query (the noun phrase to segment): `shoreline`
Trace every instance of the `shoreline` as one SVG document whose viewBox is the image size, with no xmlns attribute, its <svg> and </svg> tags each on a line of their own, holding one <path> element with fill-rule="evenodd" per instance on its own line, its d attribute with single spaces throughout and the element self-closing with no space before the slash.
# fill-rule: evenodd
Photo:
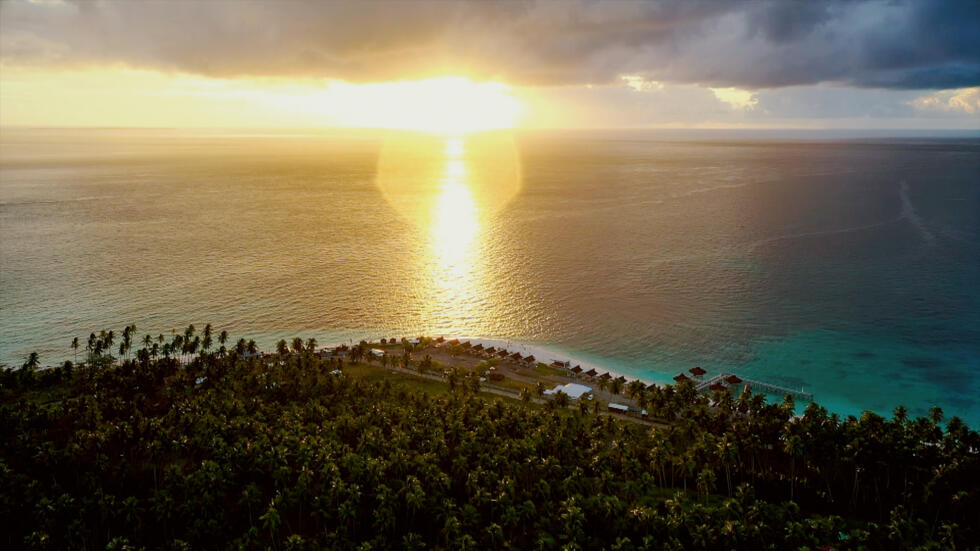
<svg viewBox="0 0 980 551">
<path fill-rule="evenodd" d="M 504 348 L 512 353 L 520 352 L 522 356 L 533 355 L 537 361 L 549 365 L 554 361 L 569 362 L 571 366 L 580 365 L 584 371 L 595 369 L 599 374 L 606 373 L 613 377 L 622 377 L 629 381 L 637 380 L 642 382 L 646 385 L 656 385 L 663 388 L 673 382 L 640 377 L 610 368 L 602 364 L 578 358 L 573 354 L 569 354 L 539 343 L 497 337 L 475 336 L 462 334 L 442 333 L 431 334 L 424 337 L 434 339 L 440 337 L 448 340 L 457 339 L 461 342 L 469 341 L 472 345 L 481 344 L 486 347 Z M 352 342 L 330 342 L 319 346 L 328 348 L 341 345 L 348 345 Z M 363 339 L 370 343 L 377 343 L 380 338 Z M 359 340 L 350 339 L 355 345 Z"/>
</svg>

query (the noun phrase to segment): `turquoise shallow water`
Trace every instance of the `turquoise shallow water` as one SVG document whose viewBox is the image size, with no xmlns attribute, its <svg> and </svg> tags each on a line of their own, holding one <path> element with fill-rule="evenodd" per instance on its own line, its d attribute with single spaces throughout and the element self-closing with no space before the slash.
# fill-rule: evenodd
<svg viewBox="0 0 980 551">
<path fill-rule="evenodd" d="M 935 404 L 976 426 L 980 412 L 980 140 L 774 140 L 715 137 L 679 140 L 655 133 L 528 133 L 485 140 L 469 136 L 457 142 L 374 133 L 298 135 L 227 135 L 153 131 L 2 130 L 0 136 L 0 361 L 15 366 L 33 349 L 48 363 L 71 358 L 70 337 L 131 323 L 155 335 L 206 321 L 270 347 L 279 337 L 315 336 L 322 342 L 372 337 L 443 333 L 493 336 L 530 342 L 643 379 L 665 381 L 694 365 L 805 390 L 830 409 L 847 415 L 869 408 L 886 415 L 900 403 L 919 415 Z"/>
</svg>

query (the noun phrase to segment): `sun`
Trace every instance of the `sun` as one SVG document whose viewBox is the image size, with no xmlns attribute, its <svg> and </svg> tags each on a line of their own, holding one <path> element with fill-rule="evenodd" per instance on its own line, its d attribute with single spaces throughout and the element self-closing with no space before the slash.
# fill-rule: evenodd
<svg viewBox="0 0 980 551">
<path fill-rule="evenodd" d="M 419 131 L 450 135 L 458 135 L 472 132 L 515 128 L 523 111 L 523 105 L 514 95 L 510 86 L 499 82 L 476 82 L 464 77 L 441 77 L 421 80 L 355 84 L 344 82 L 331 82 L 319 93 L 302 98 L 291 97 L 290 101 L 296 108 L 298 99 L 301 107 L 311 113 L 323 114 L 338 126 L 398 129 Z"/>
</svg>

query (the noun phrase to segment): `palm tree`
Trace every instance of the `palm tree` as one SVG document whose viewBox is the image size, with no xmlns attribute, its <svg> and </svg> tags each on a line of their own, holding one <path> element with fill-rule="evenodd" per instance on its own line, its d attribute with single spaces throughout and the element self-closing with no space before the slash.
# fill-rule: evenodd
<svg viewBox="0 0 980 551">
<path fill-rule="evenodd" d="M 558 408 L 564 408 L 568 406 L 570 402 L 570 397 L 562 391 L 558 391 L 554 396 L 553 401 Z"/>
<path fill-rule="evenodd" d="M 303 339 L 299 337 L 294 337 L 292 341 L 292 351 L 298 354 L 302 354 L 304 350 L 304 346 Z"/>
<path fill-rule="evenodd" d="M 288 352 L 288 347 L 287 343 L 284 339 L 280 339 L 277 343 L 276 348 L 278 353 L 280 357 L 285 356 Z"/>
<path fill-rule="evenodd" d="M 79 341 L 78 337 L 74 337 L 72 341 L 71 346 L 74 352 L 74 360 L 76 364 L 77 362 L 77 353 L 79 346 Z"/>
<path fill-rule="evenodd" d="M 213 343 L 212 336 L 209 331 L 205 331 L 204 337 L 201 343 L 202 351 L 205 352 L 209 351 Z"/>
<path fill-rule="evenodd" d="M 39 364 L 39 356 L 36 351 L 30 353 L 22 367 L 26 370 L 30 370 L 32 371 L 38 368 Z"/>
<path fill-rule="evenodd" d="M 528 388 L 527 387 L 523 387 L 520 391 L 520 400 L 523 402 L 527 403 L 531 401 L 531 394 Z"/>
<path fill-rule="evenodd" d="M 697 486 L 699 491 L 703 496 L 706 503 L 708 495 L 715 486 L 716 478 L 715 473 L 710 469 L 706 465 L 697 476 Z"/>
<path fill-rule="evenodd" d="M 314 337 L 310 337 L 306 343 L 306 350 L 311 353 L 315 352 L 318 345 L 318 340 Z"/>
<path fill-rule="evenodd" d="M 89 360 L 91 360 L 95 353 L 97 338 L 94 332 L 89 336 L 86 348 L 89 356 Z"/>
<path fill-rule="evenodd" d="M 803 454 L 803 441 L 800 436 L 791 433 L 785 438 L 783 451 L 791 456 L 790 497 L 790 501 L 793 501 L 795 496 L 796 459 L 796 457 Z M 787 425 L 788 430 L 792 425 Z"/>
</svg>

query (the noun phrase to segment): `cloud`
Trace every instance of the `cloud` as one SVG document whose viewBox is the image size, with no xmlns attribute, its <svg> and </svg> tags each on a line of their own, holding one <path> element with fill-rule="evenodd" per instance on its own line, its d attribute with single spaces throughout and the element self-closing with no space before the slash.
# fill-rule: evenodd
<svg viewBox="0 0 980 551">
<path fill-rule="evenodd" d="M 800 3 L 778 1 L 724 2 L 689 0 L 618 3 L 575 0 L 560 2 L 303 2 L 157 1 L 45 2 L 11 1 L 0 3 L 0 58 L 4 64 L 52 67 L 121 66 L 191 73 L 220 78 L 241 77 L 329 78 L 359 82 L 413 79 L 450 74 L 536 85 L 599 84 L 618 82 L 621 76 L 630 74 L 633 82 L 696 83 L 715 88 L 763 89 L 828 82 L 846 86 L 900 89 L 942 89 L 980 86 L 980 2 L 931 0 L 883 2 L 866 0 Z"/>
<path fill-rule="evenodd" d="M 918 97 L 908 103 L 917 109 L 924 111 L 954 113 L 973 115 L 980 113 L 980 87 L 967 88 L 941 91 Z"/>
<path fill-rule="evenodd" d="M 750 109 L 757 105 L 758 99 L 752 92 L 731 87 L 726 88 L 712 88 L 711 90 L 717 99 L 726 103 L 735 109 Z"/>
</svg>

